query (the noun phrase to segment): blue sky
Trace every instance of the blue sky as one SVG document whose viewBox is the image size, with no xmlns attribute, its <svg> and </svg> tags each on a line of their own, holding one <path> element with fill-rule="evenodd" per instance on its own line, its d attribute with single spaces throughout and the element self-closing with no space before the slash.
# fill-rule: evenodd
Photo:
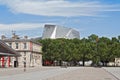
<svg viewBox="0 0 120 80">
<path fill-rule="evenodd" d="M 10 37 L 13 29 L 14 32 L 15 30 L 17 34 L 21 36 L 27 35 L 30 37 L 41 37 L 44 25 L 45 24 L 54 24 L 63 26 L 73 28 L 79 31 L 80 33 L 81 38 L 86 37 L 87 37 L 92 34 L 95 34 L 101 37 L 102 36 L 109 37 L 118 37 L 116 36 L 120 35 L 120 0 L 0 0 L 0 35 L 5 35 L 8 37 Z"/>
</svg>

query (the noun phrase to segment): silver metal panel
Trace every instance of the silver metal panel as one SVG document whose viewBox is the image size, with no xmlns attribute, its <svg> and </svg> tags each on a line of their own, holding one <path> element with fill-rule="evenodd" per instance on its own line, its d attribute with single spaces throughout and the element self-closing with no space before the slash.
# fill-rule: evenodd
<svg viewBox="0 0 120 80">
<path fill-rule="evenodd" d="M 64 27 L 55 25 L 45 25 L 44 27 L 44 31 L 42 37 L 42 39 L 49 38 L 53 39 L 60 38 L 72 39 L 77 38 L 79 39 L 80 37 L 79 32 L 71 28 Z"/>
</svg>

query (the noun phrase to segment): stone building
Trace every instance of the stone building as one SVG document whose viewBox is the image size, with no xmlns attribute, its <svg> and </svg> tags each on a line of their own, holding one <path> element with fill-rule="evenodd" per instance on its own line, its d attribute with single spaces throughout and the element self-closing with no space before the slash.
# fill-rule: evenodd
<svg viewBox="0 0 120 80">
<path fill-rule="evenodd" d="M 120 66 L 120 58 L 115 58 L 115 66 Z"/>
<path fill-rule="evenodd" d="M 27 67 L 42 66 L 42 45 L 41 44 L 36 42 L 31 39 L 28 39 L 26 35 L 25 37 L 21 39 L 19 36 L 14 33 L 13 34 L 12 38 L 7 39 L 5 36 L 2 36 L 2 41 L 3 41 L 10 47 L 17 51 L 17 52 L 22 56 L 17 58 L 18 60 L 17 59 L 18 63 L 17 61 L 19 67 L 23 67 L 24 66 L 24 62 L 25 62 Z M 15 58 L 11 57 L 11 60 L 14 61 L 14 59 Z"/>
<path fill-rule="evenodd" d="M 10 63 L 12 63 L 12 62 L 10 58 L 13 57 L 15 59 L 18 57 L 22 56 L 17 52 L 11 48 L 3 42 L 0 40 L 0 67 L 4 68 L 5 67 L 10 67 L 15 65 Z"/>
</svg>

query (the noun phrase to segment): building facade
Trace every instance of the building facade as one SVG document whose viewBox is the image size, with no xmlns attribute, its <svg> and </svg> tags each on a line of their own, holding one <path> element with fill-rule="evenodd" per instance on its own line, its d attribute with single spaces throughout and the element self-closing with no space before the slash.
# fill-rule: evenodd
<svg viewBox="0 0 120 80">
<path fill-rule="evenodd" d="M 14 49 L 16 51 L 22 56 L 17 58 L 17 62 L 19 67 L 23 67 L 24 65 L 24 63 L 26 63 L 26 67 L 43 66 L 42 65 L 42 45 L 39 43 L 32 41 L 34 40 L 29 39 L 28 40 L 26 36 L 24 39 L 20 39 L 17 35 L 14 34 L 12 38 L 10 39 L 3 38 L 2 40 L 10 47 Z M 14 63 L 15 59 L 14 57 L 13 57 L 11 57 L 11 62 L 12 60 Z M 12 62 L 10 63 L 13 64 Z"/>
<path fill-rule="evenodd" d="M 115 66 L 120 66 L 120 58 L 115 58 Z"/>
<path fill-rule="evenodd" d="M 0 67 L 4 68 L 5 67 L 10 67 L 15 65 L 13 64 L 11 64 L 11 58 L 12 56 L 15 60 L 18 56 L 19 58 L 21 55 L 7 45 L 3 42 L 0 40 Z"/>
<path fill-rule="evenodd" d="M 64 27 L 56 25 L 45 25 L 44 27 L 43 36 L 42 34 L 42 39 L 50 38 L 51 39 L 62 38 L 71 39 L 78 38 L 79 40 L 80 37 L 79 32 L 71 28 Z"/>
</svg>

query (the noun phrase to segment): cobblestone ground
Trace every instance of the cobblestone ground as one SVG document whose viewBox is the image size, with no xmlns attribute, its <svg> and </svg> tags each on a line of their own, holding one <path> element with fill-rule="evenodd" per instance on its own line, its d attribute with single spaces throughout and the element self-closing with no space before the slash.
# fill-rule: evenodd
<svg viewBox="0 0 120 80">
<path fill-rule="evenodd" d="M 44 67 L 42 68 L 30 68 L 26 70 L 28 71 L 24 72 L 23 73 L 23 68 L 19 68 L 13 69 L 15 68 L 7 69 L 0 69 L 0 80 L 120 80 L 107 71 L 106 70 L 105 68 L 101 68 L 87 67 L 70 67 L 66 68 L 54 67 Z"/>
</svg>

